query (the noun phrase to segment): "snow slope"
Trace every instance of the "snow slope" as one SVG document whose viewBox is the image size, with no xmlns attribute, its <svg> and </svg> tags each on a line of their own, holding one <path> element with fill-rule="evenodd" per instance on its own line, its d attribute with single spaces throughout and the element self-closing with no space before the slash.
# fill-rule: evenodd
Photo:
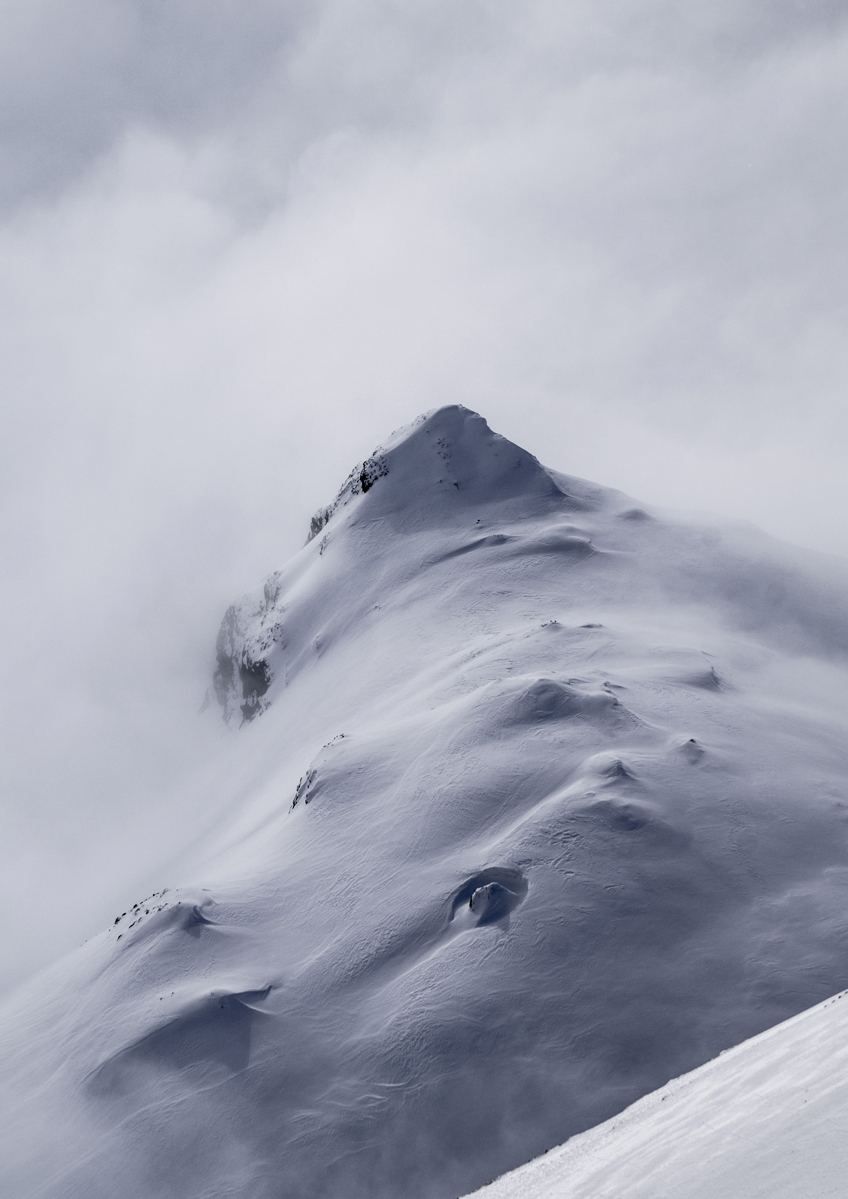
<svg viewBox="0 0 848 1199">
<path fill-rule="evenodd" d="M 329 1199 L 442 1199 L 466 1192 L 610 1116 L 671 1078 L 835 992 L 848 982 L 847 576 L 843 566 L 743 530 L 700 526 L 645 512 L 619 493 L 549 471 L 466 409 L 451 406 L 419 419 L 355 469 L 332 504 L 316 516 L 303 551 L 224 617 L 213 690 L 229 722 L 227 757 L 208 786 L 211 811 L 231 796 L 226 819 L 198 833 L 198 853 L 174 867 L 174 887 L 118 915 L 116 924 L 19 993 L 0 1010 L 0 1193 L 14 1197 Z"/>
<path fill-rule="evenodd" d="M 826 1002 L 752 1039 L 636 1103 L 622 1114 L 475 1193 L 475 1199 L 680 1199 L 842 1199 L 846 1193 L 846 1147 L 848 1143 L 848 1005 L 844 991 Z"/>
</svg>

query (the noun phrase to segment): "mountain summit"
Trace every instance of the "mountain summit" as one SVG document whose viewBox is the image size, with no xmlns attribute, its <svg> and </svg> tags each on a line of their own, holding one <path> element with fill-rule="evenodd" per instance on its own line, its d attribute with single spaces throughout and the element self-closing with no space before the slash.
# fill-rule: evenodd
<svg viewBox="0 0 848 1199">
<path fill-rule="evenodd" d="M 319 556 L 349 526 L 364 525 L 374 530 L 382 529 L 384 537 L 422 535 L 436 529 L 443 538 L 458 528 L 484 529 L 499 522 L 562 515 L 599 502 L 601 490 L 546 470 L 532 455 L 491 430 L 481 415 L 455 404 L 426 414 L 396 433 L 349 473 L 333 502 L 312 516 L 307 542 L 319 537 Z M 282 577 L 278 572 L 267 581 L 260 596 L 227 610 L 218 637 L 215 693 L 227 719 L 250 720 L 267 706 L 266 696 L 276 669 L 271 660 L 286 638 L 280 608 Z M 483 533 L 470 547 L 487 544 Z M 494 539 L 505 544 L 506 535 L 495 532 Z"/>
<path fill-rule="evenodd" d="M 112 926 L 2 1009 L 3 1184 L 8 1195 L 46 1199 L 224 1199 L 452 1199 L 620 1110 L 670 1078 L 833 993 L 848 982 L 848 752 L 846 746 L 848 619 L 844 571 L 758 535 L 663 518 L 615 492 L 548 470 L 465 408 L 447 408 L 420 419 L 355 468 L 294 559 L 226 613 L 218 641 L 215 691 L 233 732 L 210 806 L 230 811 L 171 888 L 122 912 Z"/>
<path fill-rule="evenodd" d="M 393 519 L 394 526 L 409 529 L 456 520 L 468 509 L 521 501 L 524 516 L 530 503 L 541 510 L 564 496 L 551 475 L 532 455 L 493 431 L 480 415 L 457 404 L 428 413 L 397 433 L 352 471 L 331 507 L 323 510 L 326 520 L 385 478 L 362 509 L 363 519 Z"/>
</svg>

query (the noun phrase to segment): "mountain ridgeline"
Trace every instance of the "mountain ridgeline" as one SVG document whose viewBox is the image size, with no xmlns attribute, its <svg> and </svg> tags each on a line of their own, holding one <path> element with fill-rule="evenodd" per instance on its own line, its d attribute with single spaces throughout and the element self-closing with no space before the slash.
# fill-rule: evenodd
<svg viewBox="0 0 848 1199">
<path fill-rule="evenodd" d="M 241 1195 L 275 1199 L 453 1199 L 615 1113 L 664 1082 L 848 985 L 848 608 L 844 568 L 740 527 L 706 526 L 648 511 L 620 493 L 550 470 L 458 405 L 420 417 L 353 470 L 334 501 L 314 517 L 304 549 L 224 615 L 213 688 L 231 728 L 216 806 L 232 797 L 227 821 L 166 897 L 96 938 L 5 1008 L 3 1173 L 15 1196 L 170 1199 Z"/>
</svg>

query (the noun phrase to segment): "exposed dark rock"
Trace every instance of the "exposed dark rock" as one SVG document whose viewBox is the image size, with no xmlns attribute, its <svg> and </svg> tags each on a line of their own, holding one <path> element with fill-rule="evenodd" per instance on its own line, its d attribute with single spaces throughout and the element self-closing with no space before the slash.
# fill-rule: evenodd
<svg viewBox="0 0 848 1199">
<path fill-rule="evenodd" d="M 319 532 L 325 527 L 333 512 L 333 506 L 328 506 L 317 509 L 319 510 L 311 517 L 309 533 L 307 539 L 307 544 L 316 537 Z"/>
<path fill-rule="evenodd" d="M 217 664 L 213 676 L 213 684 L 216 697 L 223 710 L 225 720 L 229 722 L 238 711 L 243 722 L 250 721 L 268 705 L 265 699 L 273 678 L 269 663 L 258 649 L 268 650 L 281 641 L 281 626 L 277 622 L 262 640 L 262 645 L 249 643 L 242 624 L 242 612 L 240 606 L 231 606 L 225 613 L 219 632 L 216 645 Z"/>
</svg>

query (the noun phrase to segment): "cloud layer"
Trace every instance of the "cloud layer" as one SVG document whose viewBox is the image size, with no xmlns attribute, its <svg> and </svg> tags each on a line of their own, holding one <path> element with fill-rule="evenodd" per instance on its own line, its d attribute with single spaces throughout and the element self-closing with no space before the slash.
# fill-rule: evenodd
<svg viewBox="0 0 848 1199">
<path fill-rule="evenodd" d="M 553 466 L 665 503 L 754 520 L 787 539 L 845 554 L 846 453 L 845 232 L 848 44 L 842 6 L 831 3 L 546 3 L 276 2 L 11 2 L 5 6 L 0 144 L 0 380 L 3 390 L 0 489 L 7 567 L 2 586 L 6 635 L 2 905 L 5 978 L 13 980 L 96 928 L 132 887 L 160 880 L 156 863 L 190 836 L 204 799 L 194 773 L 218 734 L 196 719 L 221 609 L 300 545 L 310 513 L 329 498 L 353 461 L 417 411 L 458 399 Z"/>
</svg>

